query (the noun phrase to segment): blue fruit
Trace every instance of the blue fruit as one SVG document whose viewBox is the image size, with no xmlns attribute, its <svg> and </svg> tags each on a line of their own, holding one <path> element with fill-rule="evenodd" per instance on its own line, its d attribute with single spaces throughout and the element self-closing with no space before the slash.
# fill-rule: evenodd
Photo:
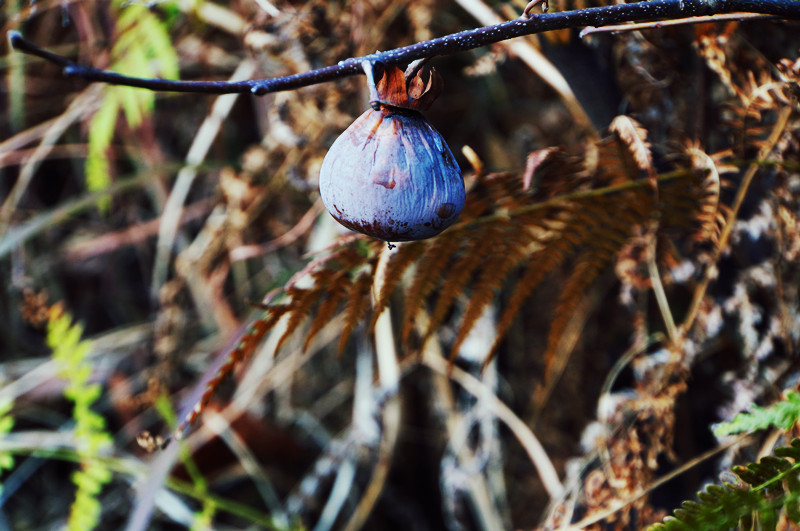
<svg viewBox="0 0 800 531">
<path fill-rule="evenodd" d="M 391 242 L 425 239 L 437 235 L 453 223 L 463 208 L 465 197 L 463 178 L 453 155 L 443 138 L 418 111 L 382 105 L 378 110 L 368 110 L 346 129 L 331 147 L 322 164 L 319 182 L 321 197 L 330 214 L 346 227 L 373 237 Z"/>
</svg>

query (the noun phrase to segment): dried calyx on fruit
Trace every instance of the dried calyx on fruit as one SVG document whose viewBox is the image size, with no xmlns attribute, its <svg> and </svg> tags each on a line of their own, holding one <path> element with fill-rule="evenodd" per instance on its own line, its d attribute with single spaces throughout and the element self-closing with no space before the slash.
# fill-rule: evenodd
<svg viewBox="0 0 800 531">
<path fill-rule="evenodd" d="M 321 197 L 331 215 L 348 228 L 388 242 L 417 240 L 435 236 L 453 223 L 463 208 L 465 193 L 463 178 L 453 155 L 442 137 L 419 112 L 428 108 L 441 91 L 442 81 L 435 71 L 424 68 L 410 68 L 408 75 L 395 66 L 384 66 L 379 63 L 369 63 L 365 65 L 373 107 L 360 116 L 337 138 L 324 159 L 319 180 Z"/>
</svg>

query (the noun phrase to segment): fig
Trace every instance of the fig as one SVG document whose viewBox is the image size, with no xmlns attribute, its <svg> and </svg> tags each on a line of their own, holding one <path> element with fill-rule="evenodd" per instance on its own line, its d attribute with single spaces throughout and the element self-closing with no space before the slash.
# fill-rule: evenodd
<svg viewBox="0 0 800 531">
<path fill-rule="evenodd" d="M 390 242 L 417 240 L 437 235 L 453 223 L 463 208 L 465 191 L 460 169 L 452 153 L 442 137 L 426 120 L 418 110 L 429 106 L 441 85 L 435 72 L 416 72 L 407 82 L 400 68 L 392 67 L 381 71 L 378 83 L 370 87 L 373 94 L 373 107 L 362 114 L 336 140 L 326 155 L 321 168 L 319 183 L 322 200 L 331 215 L 347 228 Z M 368 74 L 368 80 L 371 84 L 374 78 Z"/>
</svg>

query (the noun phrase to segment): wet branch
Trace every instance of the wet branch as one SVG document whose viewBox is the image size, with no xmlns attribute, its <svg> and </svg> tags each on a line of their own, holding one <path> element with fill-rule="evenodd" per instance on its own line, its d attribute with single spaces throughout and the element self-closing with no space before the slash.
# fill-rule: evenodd
<svg viewBox="0 0 800 531">
<path fill-rule="evenodd" d="M 747 13 L 769 15 L 789 19 L 800 19 L 800 1 L 792 0 L 654 0 L 521 17 L 512 21 L 465 31 L 387 51 L 344 60 L 335 65 L 303 73 L 281 77 L 236 82 L 192 81 L 179 81 L 137 78 L 78 64 L 64 57 L 45 50 L 26 40 L 16 31 L 7 32 L 11 47 L 21 52 L 37 56 L 62 67 L 64 75 L 112 84 L 138 87 L 156 91 L 190 92 L 216 94 L 251 92 L 256 95 L 295 89 L 363 73 L 362 62 L 381 62 L 387 64 L 407 64 L 418 59 L 453 54 L 521 36 L 567 28 L 597 27 L 632 22 L 647 22 L 736 13 Z"/>
</svg>

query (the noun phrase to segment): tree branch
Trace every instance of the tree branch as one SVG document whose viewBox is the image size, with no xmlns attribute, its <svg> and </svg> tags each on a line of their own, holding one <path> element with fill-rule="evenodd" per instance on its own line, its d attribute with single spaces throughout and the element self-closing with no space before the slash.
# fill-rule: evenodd
<svg viewBox="0 0 800 531">
<path fill-rule="evenodd" d="M 234 82 L 173 81 L 164 79 L 148 79 L 132 77 L 77 64 L 64 57 L 45 50 L 24 39 L 19 32 L 9 31 L 8 36 L 11 47 L 21 52 L 37 56 L 63 67 L 63 75 L 112 84 L 143 88 L 156 91 L 191 92 L 217 94 L 249 92 L 256 95 L 295 89 L 363 73 L 362 65 L 363 61 L 391 64 L 407 64 L 414 60 L 457 53 L 517 37 L 560 29 L 591 26 L 595 27 L 632 22 L 644 22 L 733 13 L 754 13 L 792 19 L 800 19 L 800 1 L 792 0 L 652 0 L 626 4 L 619 4 L 564 12 L 533 15 L 498 24 L 465 31 L 387 51 L 344 60 L 335 65 L 303 73 L 282 77 Z"/>
</svg>

